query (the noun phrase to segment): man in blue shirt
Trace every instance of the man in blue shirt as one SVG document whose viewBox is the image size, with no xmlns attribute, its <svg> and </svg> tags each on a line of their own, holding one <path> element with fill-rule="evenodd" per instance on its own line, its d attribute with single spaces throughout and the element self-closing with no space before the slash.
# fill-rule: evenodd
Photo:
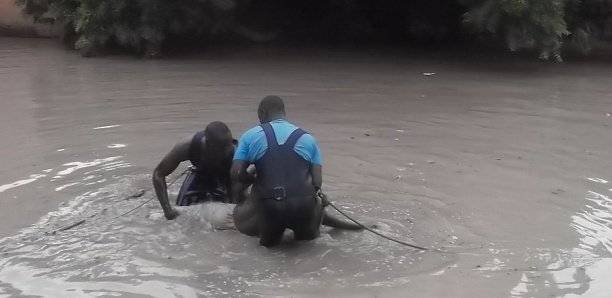
<svg viewBox="0 0 612 298">
<path fill-rule="evenodd" d="M 322 182 L 321 154 L 315 139 L 309 134 L 286 120 L 283 100 L 276 96 L 267 96 L 260 102 L 258 114 L 261 125 L 253 128 L 244 133 L 240 140 L 234 156 L 231 172 L 233 187 L 233 201 L 239 205 L 234 209 L 234 220 L 237 228 L 242 232 L 249 235 L 258 235 L 262 246 L 272 246 L 280 242 L 285 228 L 293 229 L 296 240 L 311 240 L 318 237 L 321 223 L 333 226 L 341 226 L 347 229 L 359 229 L 359 227 L 335 219 L 324 213 L 323 203 L 317 194 L 320 190 Z M 256 174 L 250 196 L 246 200 L 242 195 L 244 191 L 253 180 L 253 176 L 248 173 L 247 169 L 251 164 L 255 164 Z"/>
</svg>

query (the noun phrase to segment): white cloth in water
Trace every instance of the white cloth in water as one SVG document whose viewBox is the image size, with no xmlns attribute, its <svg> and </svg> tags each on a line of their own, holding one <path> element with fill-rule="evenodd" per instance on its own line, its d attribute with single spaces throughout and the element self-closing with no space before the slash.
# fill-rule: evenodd
<svg viewBox="0 0 612 298">
<path fill-rule="evenodd" d="M 235 229 L 233 218 L 233 211 L 236 205 L 234 204 L 215 202 L 204 202 L 206 203 L 183 207 L 177 207 L 182 217 L 183 215 L 198 217 L 202 220 L 209 223 L 214 229 L 222 230 L 227 229 Z"/>
</svg>

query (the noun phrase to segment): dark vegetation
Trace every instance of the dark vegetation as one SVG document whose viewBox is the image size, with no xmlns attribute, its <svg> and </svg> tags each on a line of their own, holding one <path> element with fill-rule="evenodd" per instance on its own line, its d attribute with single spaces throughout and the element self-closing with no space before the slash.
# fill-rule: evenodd
<svg viewBox="0 0 612 298">
<path fill-rule="evenodd" d="M 203 45 L 224 41 L 272 42 L 276 41 L 325 42 L 375 42 L 411 44 L 445 44 L 457 42 L 503 44 L 511 50 L 531 49 L 537 51 L 542 59 L 561 59 L 561 53 L 569 51 L 588 55 L 594 41 L 608 41 L 612 36 L 612 0 L 352 0 L 107 0 L 17 0 L 24 12 L 37 22 L 52 23 L 61 28 L 61 39 L 71 48 L 79 50 L 85 55 L 92 55 L 109 48 L 119 49 L 153 57 L 176 45 Z"/>
</svg>

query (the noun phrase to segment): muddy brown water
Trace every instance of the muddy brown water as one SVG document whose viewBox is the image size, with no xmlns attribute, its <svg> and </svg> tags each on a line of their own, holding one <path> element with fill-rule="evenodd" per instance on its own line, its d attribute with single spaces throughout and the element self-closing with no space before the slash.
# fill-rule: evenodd
<svg viewBox="0 0 612 298">
<path fill-rule="evenodd" d="M 289 54 L 261 51 L 145 62 L 127 57 L 84 59 L 47 40 L 0 39 L 0 219 L 0 297 L 267 297 L 271 296 L 334 297 L 610 297 L 612 266 L 612 131 L 611 65 L 564 65 L 472 62 L 432 57 L 422 58 L 329 52 Z M 325 230 L 318 240 L 307 243 L 286 242 L 277 249 L 263 249 L 256 240 L 232 230 L 216 231 L 199 216 L 200 207 L 188 207 L 176 221 L 165 221 L 155 200 L 125 217 L 115 217 L 152 197 L 150 190 L 139 198 L 124 199 L 139 189 L 150 187 L 151 169 L 176 141 L 191 134 L 213 119 L 226 121 L 236 136 L 257 123 L 255 108 L 261 96 L 275 93 L 286 99 L 290 119 L 316 135 L 324 154 L 325 188 L 332 200 L 360 220 L 379 223 L 379 231 L 410 242 L 447 251 L 419 253 L 370 234 Z M 44 233 L 83 219 L 87 222 L 67 231 Z"/>
</svg>

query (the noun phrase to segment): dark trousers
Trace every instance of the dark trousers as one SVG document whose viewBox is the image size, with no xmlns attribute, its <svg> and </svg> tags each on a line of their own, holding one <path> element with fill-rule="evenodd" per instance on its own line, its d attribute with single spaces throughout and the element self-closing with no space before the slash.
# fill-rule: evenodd
<svg viewBox="0 0 612 298">
<path fill-rule="evenodd" d="M 313 240 L 319 236 L 323 213 L 323 208 L 320 199 L 309 196 L 307 197 L 300 197 L 286 198 L 281 200 L 271 199 L 260 199 L 258 210 L 258 227 L 260 240 L 260 244 L 267 247 L 274 246 L 280 242 L 285 229 L 289 229 L 293 230 L 296 240 Z"/>
<path fill-rule="evenodd" d="M 204 201 L 217 201 L 221 202 L 226 201 L 227 195 L 227 190 L 225 190 L 225 183 L 216 175 L 205 170 L 193 169 L 188 172 L 188 173 L 182 185 L 176 200 L 176 206 L 187 206 Z"/>
</svg>

